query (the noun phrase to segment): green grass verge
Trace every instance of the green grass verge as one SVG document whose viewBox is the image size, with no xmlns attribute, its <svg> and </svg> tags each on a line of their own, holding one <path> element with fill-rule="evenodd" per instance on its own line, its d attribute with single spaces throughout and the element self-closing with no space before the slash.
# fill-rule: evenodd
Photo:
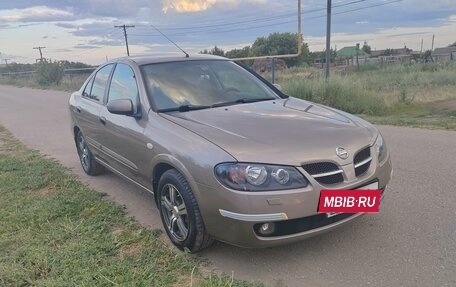
<svg viewBox="0 0 456 287">
<path fill-rule="evenodd" d="M 83 75 L 65 75 L 62 80 L 59 84 L 53 84 L 45 86 L 39 84 L 34 77 L 20 76 L 15 77 L 5 76 L 0 76 L 0 84 L 13 86 L 20 87 L 26 87 L 38 89 L 55 90 L 65 91 L 72 92 L 79 90 L 83 84 L 90 74 L 85 74 Z"/>
<path fill-rule="evenodd" d="M 160 231 L 143 228 L 125 214 L 122 208 L 104 199 L 102 194 L 94 191 L 81 183 L 58 163 L 26 148 L 12 137 L 4 128 L 0 128 L 0 286 L 204 286 L 254 286 L 249 283 L 232 280 L 230 277 L 204 274 L 201 270 L 201 262 L 195 256 L 178 251 L 164 242 Z"/>
<path fill-rule="evenodd" d="M 359 71 L 336 71 L 332 73 L 329 83 L 325 80 L 321 69 L 302 67 L 295 67 L 282 71 L 277 71 L 276 81 L 283 86 L 285 92 L 291 96 L 323 104 L 355 114 L 360 115 L 374 123 L 440 129 L 456 130 L 456 92 L 456 62 L 444 64 L 434 63 L 419 64 L 361 65 Z M 85 74 L 71 77 L 65 76 L 60 84 L 44 87 L 48 89 L 71 91 L 78 90 L 86 78 Z M 42 88 L 34 78 L 26 79 L 22 78 L 0 77 L 0 84 L 5 84 L 24 87 Z M 447 100 L 451 109 L 446 109 L 442 104 Z M 271 75 L 265 74 L 265 78 L 269 79 Z M 432 104 L 441 103 L 437 106 Z"/>
<path fill-rule="evenodd" d="M 388 116 L 383 116 L 361 115 L 360 116 L 369 121 L 376 124 L 405 126 L 432 129 L 443 129 L 456 131 L 456 110 L 449 109 L 449 110 L 421 104 L 405 104 L 403 105 L 399 105 L 395 107 L 393 112 L 390 112 Z"/>
<path fill-rule="evenodd" d="M 361 71 L 345 71 L 332 74 L 329 81 L 325 80 L 321 70 L 310 68 L 292 68 L 278 73 L 277 82 L 282 85 L 286 93 L 292 96 L 323 104 L 355 114 L 367 119 L 374 123 L 429 128 L 456 130 L 456 62 L 446 64 L 420 64 L 373 66 L 361 66 Z"/>
</svg>

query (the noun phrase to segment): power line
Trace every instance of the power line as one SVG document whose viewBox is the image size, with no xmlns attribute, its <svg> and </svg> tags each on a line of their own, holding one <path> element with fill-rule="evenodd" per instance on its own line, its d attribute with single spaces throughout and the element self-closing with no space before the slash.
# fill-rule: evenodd
<svg viewBox="0 0 456 287">
<path fill-rule="evenodd" d="M 293 12 L 289 12 L 291 13 L 279 14 L 274 16 L 264 17 L 246 20 L 231 22 L 221 22 L 217 24 L 203 25 L 197 26 L 175 27 L 169 28 L 163 27 L 159 29 L 163 30 L 190 30 L 206 28 L 225 26 L 253 23 L 264 22 L 268 22 L 283 18 L 289 16 L 293 16 L 296 14 Z M 356 4 L 368 1 L 373 1 L 371 0 L 356 0 L 332 6 L 332 8 L 338 8 Z M 308 10 L 301 12 L 302 15 L 316 13 L 314 12 L 325 11 L 327 8 L 317 8 L 315 9 Z"/>
<path fill-rule="evenodd" d="M 285 24 L 293 23 L 296 21 L 290 20 L 282 21 L 273 23 L 247 27 L 226 29 L 212 29 L 195 31 L 187 32 L 177 32 L 172 34 L 168 34 L 168 36 L 184 36 L 190 34 L 214 33 L 229 32 L 249 30 L 257 29 L 267 27 L 275 26 Z M 401 2 L 404 0 L 394 0 L 392 1 L 384 2 L 379 4 L 375 4 L 358 8 L 332 13 L 332 15 L 338 15 L 345 14 L 358 11 L 391 4 Z M 323 18 L 327 17 L 325 13 L 324 15 L 320 15 L 311 17 L 307 17 L 302 20 L 307 21 L 315 19 Z M 131 36 L 156 37 L 161 35 L 155 34 L 131 34 Z M 354 1 L 342 4 L 346 6 L 350 3 L 361 1 L 359 0 L 358 1 Z M 332 4 L 332 8 L 336 7 Z M 367 0 L 361 0 L 364 1 L 369 1 Z M 324 8 L 325 10 L 328 8 Z"/>
<path fill-rule="evenodd" d="M 129 28 L 133 28 L 136 26 L 132 25 L 127 25 L 123 24 L 125 25 L 115 26 L 113 27 L 118 28 L 122 28 L 124 33 L 126 48 L 127 52 L 127 56 L 130 56 L 128 42 L 127 32 L 126 29 Z"/>
</svg>

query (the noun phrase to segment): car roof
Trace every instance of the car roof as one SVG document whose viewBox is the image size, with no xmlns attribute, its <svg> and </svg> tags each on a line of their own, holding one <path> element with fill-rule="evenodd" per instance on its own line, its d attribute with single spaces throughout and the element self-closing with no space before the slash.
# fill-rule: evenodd
<svg viewBox="0 0 456 287">
<path fill-rule="evenodd" d="M 118 58 L 111 61 L 110 62 L 132 61 L 138 65 L 141 65 L 157 63 L 173 62 L 182 61 L 205 60 L 230 60 L 223 57 L 211 55 L 203 54 L 192 54 L 187 57 L 182 53 L 176 53 L 171 54 L 167 53 L 167 54 L 140 55 L 131 56 Z"/>
</svg>

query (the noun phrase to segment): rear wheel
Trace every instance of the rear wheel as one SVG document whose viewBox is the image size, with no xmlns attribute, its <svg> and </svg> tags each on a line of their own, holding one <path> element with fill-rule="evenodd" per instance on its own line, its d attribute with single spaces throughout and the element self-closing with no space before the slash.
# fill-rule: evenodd
<svg viewBox="0 0 456 287">
<path fill-rule="evenodd" d="M 161 218 L 167 234 L 173 244 L 182 250 L 187 249 L 193 253 L 209 246 L 213 241 L 206 231 L 204 225 L 197 202 L 187 181 L 177 170 L 172 169 L 165 172 L 160 179 L 158 187 L 158 201 Z"/>
<path fill-rule="evenodd" d="M 82 167 L 86 174 L 91 175 L 97 175 L 103 172 L 104 171 L 104 167 L 95 160 L 83 136 L 81 131 L 78 131 L 76 137 L 76 145 L 78 154 Z"/>
</svg>

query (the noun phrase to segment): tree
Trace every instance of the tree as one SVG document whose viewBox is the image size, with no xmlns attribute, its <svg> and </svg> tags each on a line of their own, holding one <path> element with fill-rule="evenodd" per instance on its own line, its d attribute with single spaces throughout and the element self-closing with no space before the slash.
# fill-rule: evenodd
<svg viewBox="0 0 456 287">
<path fill-rule="evenodd" d="M 386 49 L 383 55 L 386 56 L 392 56 L 394 54 L 394 50 L 392 49 Z"/>
<path fill-rule="evenodd" d="M 226 52 L 225 55 L 228 58 L 243 58 L 252 56 L 252 50 L 250 46 L 245 46 L 244 48 L 240 49 L 234 49 Z"/>
<path fill-rule="evenodd" d="M 297 53 L 297 33 L 276 33 L 278 32 L 270 34 L 268 37 L 260 37 L 256 39 L 252 46 L 253 54 L 256 56 L 270 56 L 288 54 L 293 54 Z M 295 58 L 288 58 L 284 59 L 288 67 L 289 66 L 295 66 L 303 63 L 304 55 L 306 53 L 308 53 L 308 49 L 305 45 L 306 50 L 301 57 Z"/>
<path fill-rule="evenodd" d="M 367 41 L 365 41 L 363 46 L 362 49 L 364 52 L 370 55 L 371 53 L 371 46 L 368 45 Z"/>
<path fill-rule="evenodd" d="M 432 61 L 432 51 L 430 50 L 426 50 L 423 55 L 423 60 L 424 58 L 425 62 Z"/>
<path fill-rule="evenodd" d="M 449 45 L 449 47 L 456 47 L 456 42 L 452 43 L 454 44 Z"/>
<path fill-rule="evenodd" d="M 225 53 L 223 49 L 217 47 L 217 46 L 213 46 L 215 47 L 208 51 L 207 49 L 206 49 L 202 51 L 200 51 L 200 54 L 207 54 L 221 56 L 225 56 Z"/>
<path fill-rule="evenodd" d="M 35 77 L 37 81 L 40 86 L 49 86 L 53 84 L 54 84 L 58 85 L 62 79 L 64 74 L 64 71 L 61 65 L 57 62 L 50 62 L 44 61 L 37 64 L 37 69 L 35 75 Z"/>
<path fill-rule="evenodd" d="M 225 52 L 216 46 L 210 50 L 206 49 L 199 52 L 202 54 L 209 54 L 223 56 L 230 58 L 240 58 L 256 56 L 271 56 L 289 54 L 297 54 L 297 33 L 273 33 L 266 37 L 258 37 L 251 46 L 246 46 L 241 49 L 235 49 Z M 302 52 L 299 57 L 282 59 L 286 62 L 286 66 L 293 66 L 300 65 L 304 63 L 313 64 L 313 59 L 306 43 L 302 43 Z M 252 61 L 247 61 L 245 62 L 249 63 Z"/>
</svg>

